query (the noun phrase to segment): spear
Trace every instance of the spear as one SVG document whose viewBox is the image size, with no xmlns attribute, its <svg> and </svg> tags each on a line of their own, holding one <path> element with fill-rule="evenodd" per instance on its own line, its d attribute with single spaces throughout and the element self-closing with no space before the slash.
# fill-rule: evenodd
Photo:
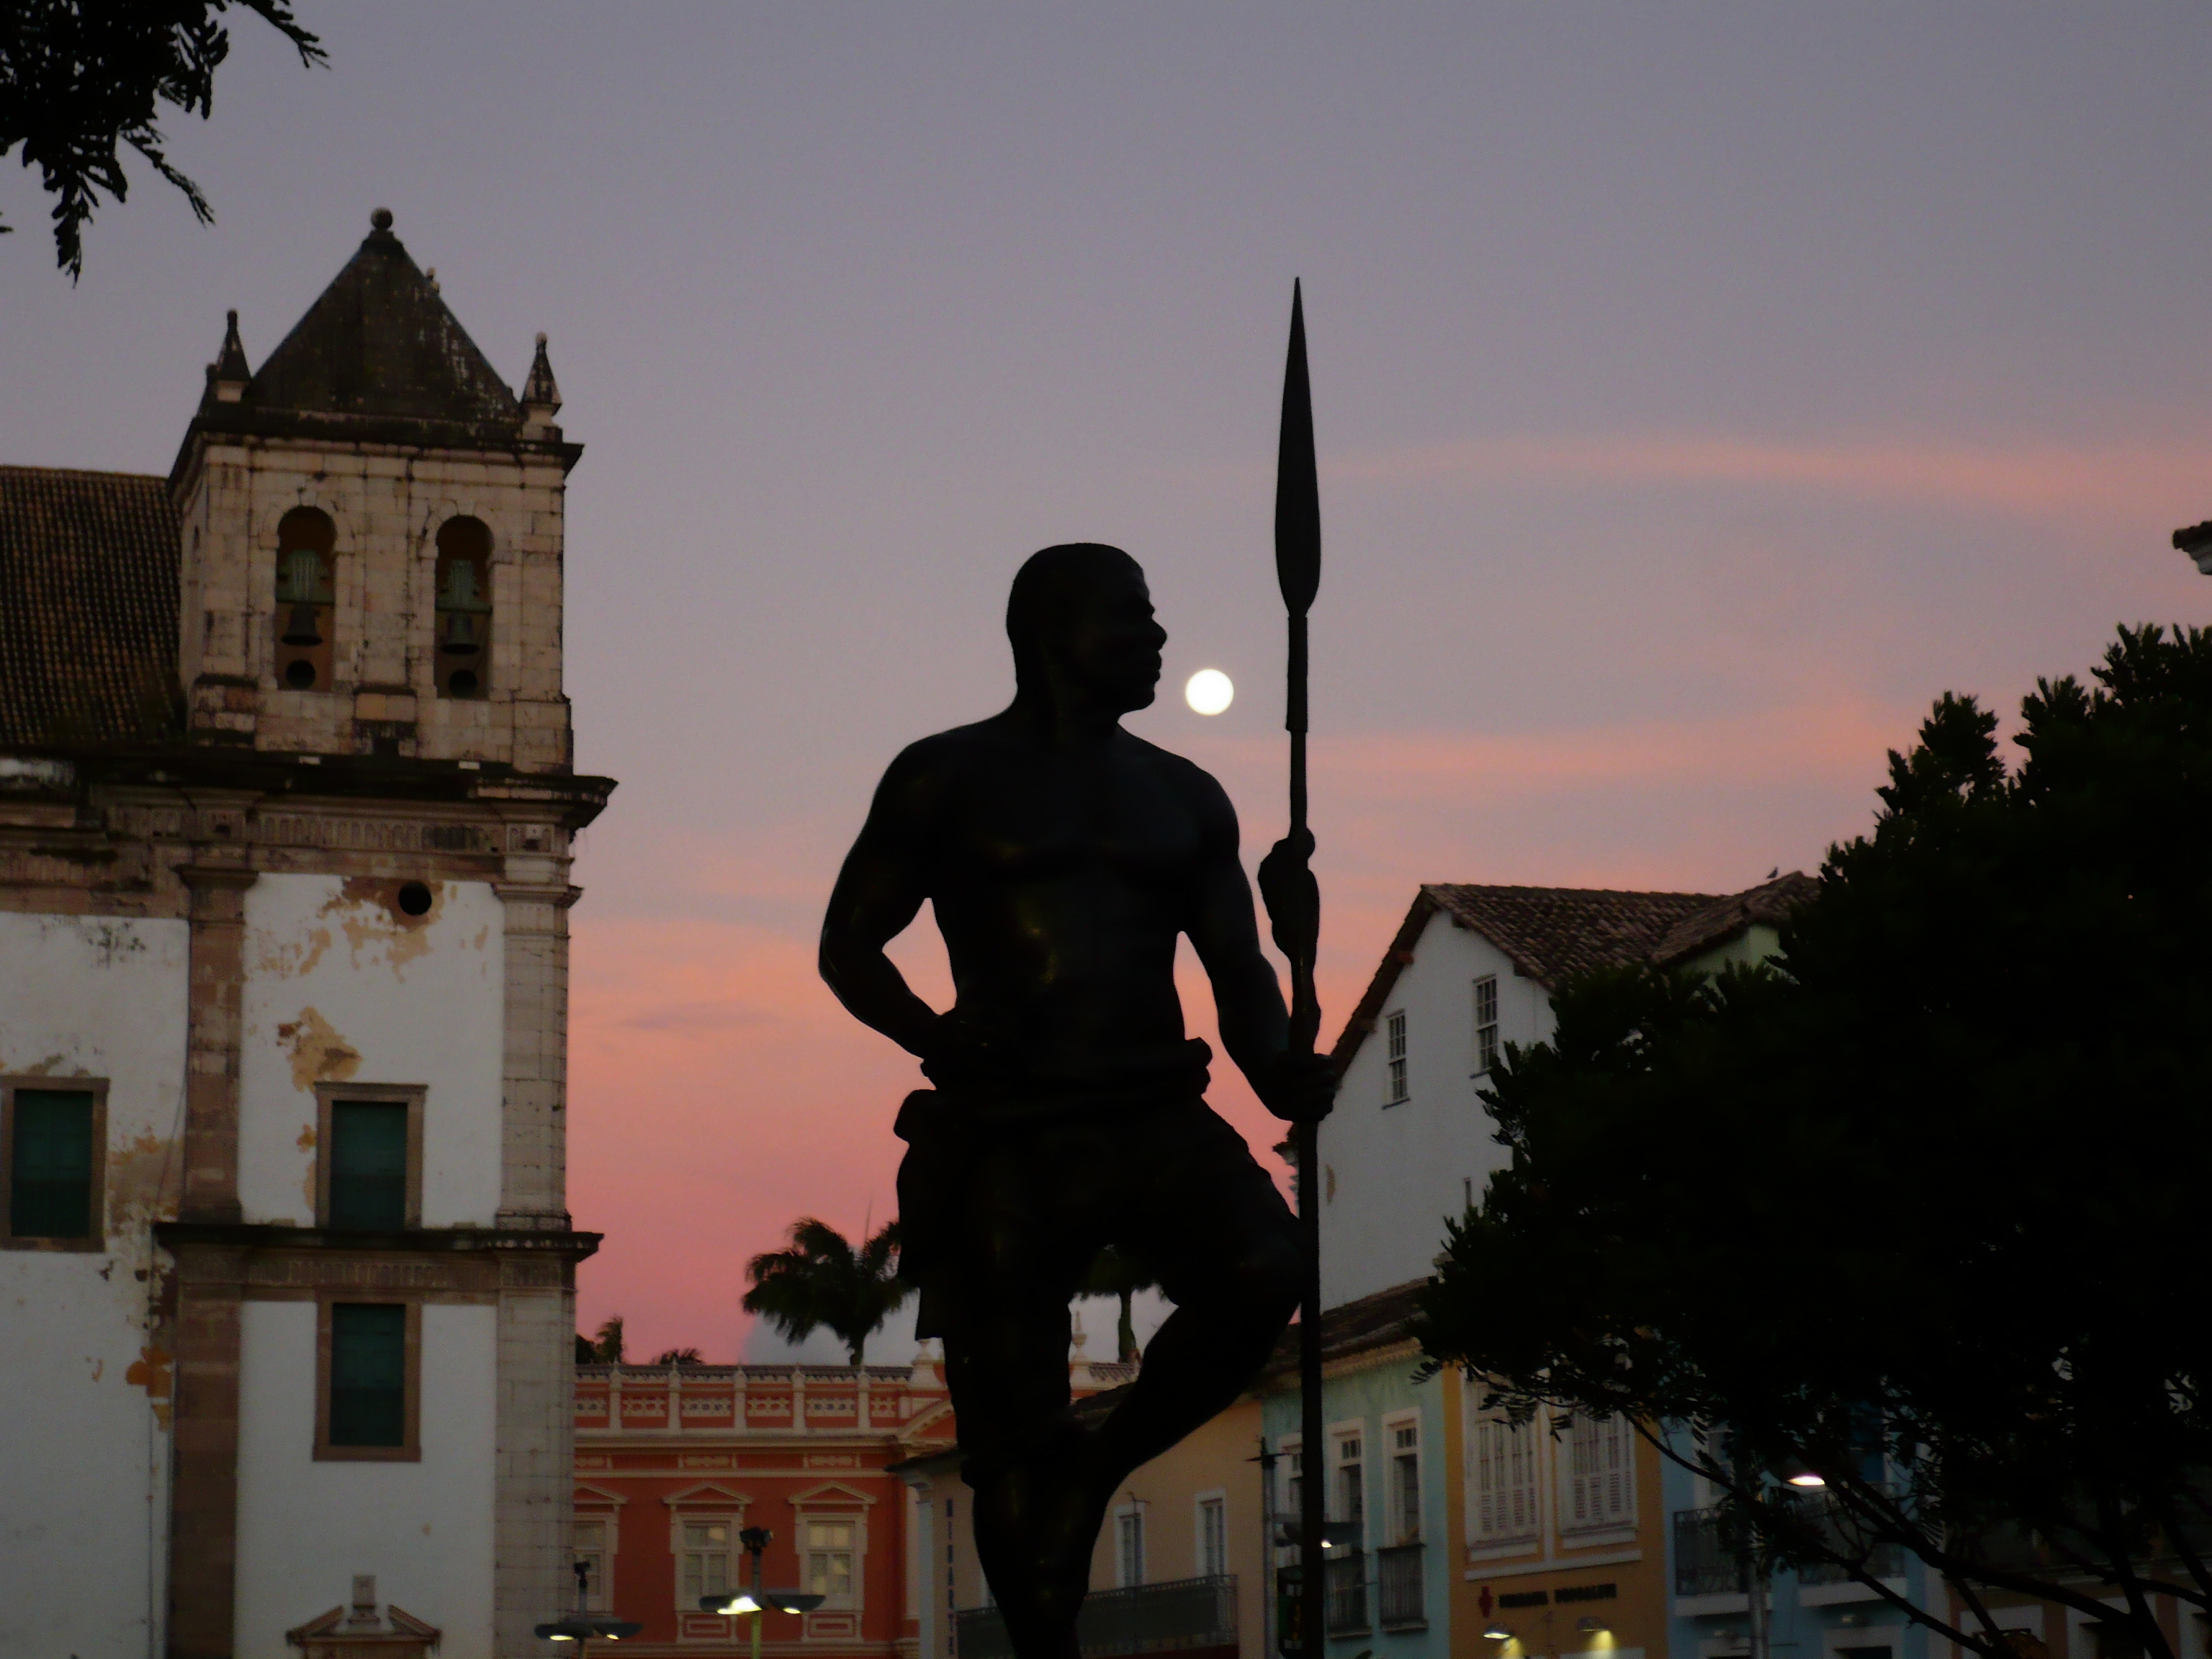
<svg viewBox="0 0 2212 1659">
<path fill-rule="evenodd" d="M 1261 870 L 1274 939 L 1291 963 L 1292 981 L 1289 1041 L 1293 1054 L 1313 1054 L 1320 1020 L 1314 982 L 1320 898 L 1310 862 L 1314 843 L 1307 823 L 1308 612 L 1317 592 L 1321 562 L 1320 513 L 1301 286 L 1295 281 L 1281 413 L 1274 531 L 1277 571 L 1288 621 L 1286 727 L 1290 738 L 1290 824 L 1275 870 Z M 1322 1659 L 1325 1650 L 1325 1504 L 1319 1251 L 1322 1185 L 1317 1121 L 1298 1122 L 1294 1132 L 1305 1277 L 1300 1325 L 1301 1480 L 1301 1644 L 1307 1659 Z"/>
</svg>

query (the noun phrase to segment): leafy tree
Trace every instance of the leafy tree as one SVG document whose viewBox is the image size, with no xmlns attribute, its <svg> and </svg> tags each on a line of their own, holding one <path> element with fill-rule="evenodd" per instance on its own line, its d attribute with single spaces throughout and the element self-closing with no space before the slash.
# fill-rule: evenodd
<svg viewBox="0 0 2212 1659">
<path fill-rule="evenodd" d="M 156 116 L 161 103 L 206 118 L 211 113 L 214 73 L 229 52 L 229 32 L 217 19 L 234 4 L 262 18 L 288 39 L 307 67 L 328 61 L 317 36 L 297 22 L 288 0 L 14 0 L 0 12 L 0 157 L 21 146 L 21 165 L 40 167 L 43 189 L 55 198 L 52 213 L 58 264 L 76 281 L 82 269 L 82 234 L 105 191 L 121 202 L 129 190 L 121 153 L 125 145 L 184 195 L 200 222 L 212 223 L 213 213 L 197 185 L 169 163 Z"/>
<path fill-rule="evenodd" d="M 2044 1597 L 2118 1626 L 2154 1659 L 2172 1659 L 2150 1598 L 2212 1608 L 2212 1326 L 2201 1316 L 2206 1188 L 2212 1146 L 2212 632 L 2124 628 L 2093 679 L 2042 682 L 2023 704 L 2018 769 L 2000 760 L 1993 716 L 1965 696 L 1939 701 L 1910 755 L 1893 755 L 1872 834 L 1832 849 L 1774 963 L 1704 981 L 1631 968 L 1562 987 L 1551 1042 L 1510 1052 L 1486 1097 L 1511 1158 L 1462 1223 L 1424 1302 L 1427 1353 L 1486 1379 L 1505 1406 L 1626 1413 L 1726 1493 L 1727 1522 L 1748 1552 L 1784 1564 L 1832 1563 L 1893 1602 L 1870 1565 L 1875 1547 L 1897 1544 L 1926 1561 L 1968 1610 L 1953 1630 L 1942 1607 L 1907 1611 L 1991 1659 L 2014 1659 L 1984 1604 L 1992 1590 Z M 1808 1504 L 1777 1480 L 1808 1469 L 1826 1479 L 1826 1504 Z"/>
<path fill-rule="evenodd" d="M 575 1358 L 578 1364 L 624 1364 L 623 1320 L 617 1314 L 602 1322 L 595 1337 L 587 1337 L 579 1332 L 575 1338 Z"/>
<path fill-rule="evenodd" d="M 1090 1295 L 1117 1297 L 1120 1304 L 1117 1328 L 1118 1358 L 1123 1363 L 1134 1363 L 1139 1353 L 1133 1322 L 1133 1296 L 1139 1291 L 1157 1288 L 1157 1280 L 1151 1270 L 1133 1257 L 1109 1245 L 1101 1249 L 1094 1258 L 1085 1292 Z"/>
<path fill-rule="evenodd" d="M 861 1366 L 865 1342 L 902 1304 L 912 1287 L 898 1279 L 899 1224 L 893 1218 L 856 1249 L 840 1232 L 818 1219 L 803 1217 L 789 1229 L 789 1249 L 754 1255 L 746 1269 L 751 1285 L 741 1301 L 745 1311 L 763 1316 L 792 1341 L 802 1340 L 818 1327 L 829 1329 L 846 1345 L 854 1368 Z"/>
<path fill-rule="evenodd" d="M 657 1355 L 651 1363 L 656 1366 L 676 1366 L 699 1365 L 704 1364 L 701 1351 L 696 1346 L 667 1348 Z"/>
</svg>

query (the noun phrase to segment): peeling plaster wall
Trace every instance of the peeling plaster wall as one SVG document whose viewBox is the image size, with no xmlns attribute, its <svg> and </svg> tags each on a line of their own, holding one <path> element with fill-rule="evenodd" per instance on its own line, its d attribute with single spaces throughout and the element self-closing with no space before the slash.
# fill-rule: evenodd
<svg viewBox="0 0 2212 1659">
<path fill-rule="evenodd" d="M 247 981 L 243 1003 L 240 1194 L 246 1221 L 313 1224 L 318 1082 L 424 1085 L 422 1225 L 493 1224 L 500 1201 L 504 1002 L 504 906 L 486 882 L 429 882 L 432 906 L 422 917 L 406 916 L 397 902 L 400 880 L 300 874 L 263 875 L 246 894 Z"/>
<path fill-rule="evenodd" d="M 283 1632 L 349 1600 L 353 1574 L 374 1573 L 379 1596 L 442 1630 L 440 1659 L 489 1659 L 492 1651 L 496 1310 L 491 1306 L 430 1304 L 422 1309 L 420 1462 L 313 1462 L 316 1307 L 309 1301 L 249 1301 L 243 1306 L 235 1659 L 298 1659 Z"/>
<path fill-rule="evenodd" d="M 149 1310 L 160 1289 L 149 1224 L 173 1212 L 179 1170 L 186 1011 L 188 928 L 184 921 L 0 914 L 0 1075 L 104 1078 L 107 1091 L 107 1249 L 86 1253 L 0 1249 L 0 1395 L 8 1404 L 0 1428 L 0 1653 L 145 1659 L 164 1599 L 158 1564 L 165 1559 L 171 1365 L 149 1328 Z"/>
</svg>

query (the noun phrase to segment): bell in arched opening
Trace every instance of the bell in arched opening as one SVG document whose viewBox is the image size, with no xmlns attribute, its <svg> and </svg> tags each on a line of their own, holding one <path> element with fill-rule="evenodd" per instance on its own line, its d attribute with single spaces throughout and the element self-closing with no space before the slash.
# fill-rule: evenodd
<svg viewBox="0 0 2212 1659">
<path fill-rule="evenodd" d="M 474 700 L 487 695 L 492 613 L 490 577 L 491 535 L 487 526 L 472 517 L 457 517 L 441 525 L 436 538 L 434 674 L 440 696 Z"/>
<path fill-rule="evenodd" d="M 276 636 L 274 670 L 278 684 L 292 690 L 332 690 L 332 639 L 334 619 L 334 524 L 325 514 L 312 507 L 296 507 L 284 514 L 278 526 L 274 593 Z"/>
</svg>

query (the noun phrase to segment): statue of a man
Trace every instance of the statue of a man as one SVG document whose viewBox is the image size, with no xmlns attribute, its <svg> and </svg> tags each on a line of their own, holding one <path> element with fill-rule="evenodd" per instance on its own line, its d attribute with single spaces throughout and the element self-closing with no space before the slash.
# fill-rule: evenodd
<svg viewBox="0 0 2212 1659">
<path fill-rule="evenodd" d="M 1212 983 L 1221 1041 L 1270 1110 L 1292 1121 L 1325 1115 L 1334 1088 L 1327 1060 L 1292 1050 L 1282 994 L 1260 945 L 1231 801 L 1208 773 L 1122 730 L 1120 718 L 1153 702 L 1164 641 L 1140 568 L 1120 549 L 1075 543 L 1038 551 L 1015 576 L 1006 613 L 1018 692 L 1001 714 L 915 743 L 890 766 L 831 897 L 819 952 L 823 975 L 850 1012 L 917 1055 L 934 1087 L 908 1097 L 896 1127 L 910 1146 L 898 1176 L 905 1271 L 921 1286 L 920 1334 L 943 1338 L 979 1555 L 1020 1659 L 1077 1659 L 1075 1622 L 1105 1506 L 1130 1474 L 1231 1403 L 1261 1367 L 1299 1300 L 1303 1262 L 1293 1216 L 1239 1135 L 1204 1103 L 1211 1049 L 1187 1034 L 1173 975 L 1179 934 L 1188 936 Z M 1153 1339 L 1134 1386 L 1095 1431 L 1073 1419 L 1068 1382 L 1069 1304 L 1107 1244 L 1148 1267 L 1176 1309 Z M 948 949 L 957 1000 L 941 1014 L 915 995 L 883 951 L 927 900 Z"/>
</svg>

